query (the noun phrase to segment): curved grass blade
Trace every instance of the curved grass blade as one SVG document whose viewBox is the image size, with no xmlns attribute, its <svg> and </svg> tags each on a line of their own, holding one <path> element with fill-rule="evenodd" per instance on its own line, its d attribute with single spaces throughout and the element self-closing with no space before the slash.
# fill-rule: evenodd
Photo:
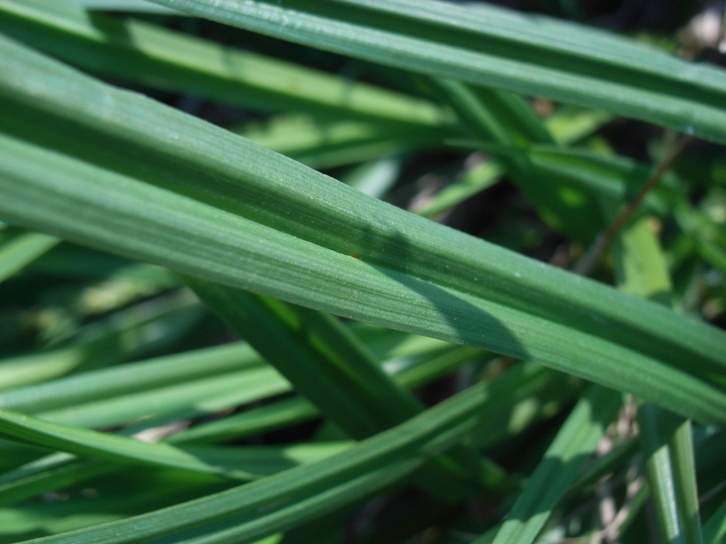
<svg viewBox="0 0 726 544">
<path fill-rule="evenodd" d="M 263 0 L 151 0 L 157 4 L 267 35 L 411 71 L 469 82 L 603 110 L 669 127 L 720 143 L 726 143 L 726 75 L 714 67 L 690 64 L 661 52 L 603 32 L 541 17 L 534 19 L 492 7 L 474 6 L 453 6 L 449 3 L 431 1 L 424 4 L 411 0 L 292 0 L 285 3 Z"/>
<path fill-rule="evenodd" d="M 122 149 L 139 153 L 138 160 L 122 162 L 143 178 L 187 194 L 181 194 L 15 139 L 1 138 L 0 186 L 5 197 L 0 203 L 1 216 L 84 243 L 166 266 L 189 275 L 258 292 L 339 315 L 462 343 L 525 359 L 533 359 L 600 383 L 628 387 L 630 392 L 679 407 L 683 414 L 709 421 L 722 421 L 726 410 L 726 394 L 707 380 L 691 375 L 694 363 L 706 371 L 720 372 L 725 366 L 726 334 L 677 315 L 672 312 L 450 230 L 362 195 L 305 167 L 213 127 L 128 93 L 117 91 L 3 40 L 2 71 L 23 77 L 0 77 L 0 93 L 16 102 L 10 116 L 42 111 L 63 87 L 64 111 L 74 119 L 73 130 L 92 130 L 95 141 L 105 139 L 97 131 L 115 134 L 95 155 L 99 164 L 120 163 L 108 154 Z M 68 108 L 69 85 L 84 98 Z M 83 216 L 68 218 L 80 207 L 87 211 Z M 111 113 L 123 104 L 123 115 Z M 30 127 L 5 124 L 24 131 Z"/>
</svg>

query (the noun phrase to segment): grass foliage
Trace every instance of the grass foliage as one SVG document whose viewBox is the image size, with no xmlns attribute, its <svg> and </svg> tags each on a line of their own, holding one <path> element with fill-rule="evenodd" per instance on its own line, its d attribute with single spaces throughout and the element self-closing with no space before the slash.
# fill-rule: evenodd
<svg viewBox="0 0 726 544">
<path fill-rule="evenodd" d="M 659 49 L 685 47 L 669 34 L 651 42 L 541 15 L 525 15 L 478 3 L 405 0 L 0 0 L 0 542 L 82 543 L 476 543 L 593 542 L 713 544 L 726 541 L 726 211 L 726 73 L 714 64 L 685 60 Z"/>
</svg>

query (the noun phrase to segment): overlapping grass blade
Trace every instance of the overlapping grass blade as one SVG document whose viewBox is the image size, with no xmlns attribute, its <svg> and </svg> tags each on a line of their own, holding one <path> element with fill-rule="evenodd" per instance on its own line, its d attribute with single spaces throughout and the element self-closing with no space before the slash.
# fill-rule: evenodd
<svg viewBox="0 0 726 544">
<path fill-rule="evenodd" d="M 560 429 L 556 437 L 530 479 L 526 488 L 517 500 L 495 537 L 494 544 L 528 544 L 534 541 L 559 501 L 577 479 L 579 473 L 603 436 L 607 427 L 615 417 L 622 404 L 622 399 L 619 393 L 597 386 L 592 386 L 587 395 L 583 397 Z M 479 542 L 489 542 L 485 535 Z"/>
<path fill-rule="evenodd" d="M 38 539 L 39 543 L 65 543 L 84 544 L 101 540 L 108 544 L 119 544 L 146 540 L 236 515 L 241 521 L 232 531 L 218 535 L 221 542 L 246 542 L 299 525 L 328 511 L 333 511 L 348 503 L 369 495 L 400 480 L 422 465 L 425 459 L 446 450 L 478 426 L 478 412 L 487 400 L 486 385 L 471 388 L 400 425 L 364 441 L 343 453 L 331 457 L 322 462 L 306 465 L 233 489 L 152 513 L 44 539 Z"/>
<path fill-rule="evenodd" d="M 329 417 L 355 439 L 362 439 L 403 421 L 420 412 L 424 406 L 418 400 L 386 375 L 365 347 L 330 316 L 294 307 L 273 299 L 189 278 L 184 279 L 208 306 L 216 312 L 239 334 L 295 385 L 295 389 L 314 403 Z"/>
<path fill-rule="evenodd" d="M 200 424 L 164 438 L 169 444 L 207 444 L 242 438 L 287 426 L 319 416 L 318 410 L 308 401 L 300 397 L 291 397 L 242 412 L 233 416 Z M 0 479 L 0 504 L 11 504 L 49 490 L 58 490 L 71 485 L 76 485 L 103 474 L 117 472 L 124 467 L 89 459 L 77 459 L 65 454 L 48 456 L 4 474 Z M 539 396 L 541 389 L 546 389 L 546 385 L 540 382 L 533 386 L 529 378 L 548 374 L 553 378 L 556 374 L 535 365 L 529 365 L 531 372 L 520 374 L 516 368 L 490 383 L 487 387 L 490 398 L 486 405 L 487 412 L 492 414 L 521 413 L 517 406 L 522 402 L 530 403 L 530 398 Z M 426 371 L 426 367 L 441 368 L 440 357 L 435 357 L 429 362 L 404 367 L 397 379 L 409 386 L 425 384 L 439 375 L 435 372 Z M 485 440 L 489 444 L 501 440 L 502 435 L 519 432 L 536 418 L 531 417 L 526 423 L 520 418 L 503 433 L 501 426 L 485 425 L 476 433 L 479 441 Z M 192 356 L 172 357 L 159 361 L 160 365 L 177 362 L 198 362 L 197 357 Z M 146 374 L 164 369 L 158 368 L 148 368 Z M 55 384 L 54 389 L 63 389 L 62 384 Z M 503 388 L 500 382 L 506 382 L 507 387 Z M 154 364 L 140 363 L 149 367 Z M 407 348 L 401 354 L 411 351 Z M 104 376 L 107 383 L 110 376 Z M 472 353 L 466 353 L 468 359 Z"/>
<path fill-rule="evenodd" d="M 81 157 L 90 155 L 78 145 L 90 137 L 104 144 L 90 164 L 20 140 L 3 137 L 0 213 L 6 218 L 80 242 L 169 267 L 193 276 L 263 293 L 341 315 L 479 347 L 525 359 L 539 359 L 549 365 L 607 385 L 626 386 L 630 392 L 678 407 L 681 413 L 708 421 L 723 421 L 726 394 L 715 385 L 689 374 L 694 363 L 712 373 L 723 370 L 726 334 L 663 309 L 436 225 L 360 194 L 302 166 L 213 127 L 129 93 L 114 90 L 3 39 L 1 94 L 16 106 L 9 115 L 29 121 L 42 113 L 47 130 L 40 134 L 28 125 L 11 122 L 4 127 L 69 150 Z M 54 101 L 63 99 L 65 120 L 51 119 Z M 138 153 L 136 161 L 121 161 L 121 153 Z M 88 213 L 70 218 L 69 214 L 80 206 Z M 130 173 L 168 188 L 155 186 L 129 176 Z M 79 96 L 71 108 L 66 97 Z M 69 129 L 82 139 L 68 138 Z"/>
<path fill-rule="evenodd" d="M 353 119 L 399 131 L 407 129 L 417 131 L 416 138 L 440 139 L 452 128 L 446 112 L 427 101 L 269 57 L 222 46 L 213 42 L 132 19 L 122 20 L 98 14 L 90 14 L 81 8 L 53 0 L 1 0 L 0 5 L 0 28 L 4 33 L 72 64 L 90 71 L 148 85 L 153 88 L 193 94 L 205 98 L 266 112 L 297 111 L 329 118 Z"/>
<path fill-rule="evenodd" d="M 350 444 L 308 444 L 278 448 L 274 447 L 220 448 L 195 446 L 175 446 L 163 443 L 148 443 L 124 437 L 49 422 L 8 410 L 0 410 L 0 436 L 45 448 L 61 450 L 85 457 L 101 459 L 122 463 L 141 464 L 199 472 L 237 480 L 250 480 L 291 468 L 302 462 L 311 462 L 338 453 Z"/>
<path fill-rule="evenodd" d="M 638 408 L 638 416 L 643 452 L 647 469 L 649 486 L 654 503 L 662 538 L 672 543 L 703 544 L 699 512 L 691 429 L 691 422 L 646 402 Z M 620 237 L 617 265 L 620 286 L 623 290 L 641 296 L 650 298 L 666 305 L 670 304 L 671 284 L 665 260 L 657 239 L 644 219 L 627 227 Z"/>
<path fill-rule="evenodd" d="M 503 167 L 491 159 L 485 163 L 478 165 L 467 171 L 458 179 L 435 195 L 425 206 L 414 209 L 415 212 L 426 217 L 430 217 L 449 209 L 477 193 L 481 192 L 497 183 L 504 171 Z M 581 111 L 563 108 L 547 118 L 544 123 L 547 129 L 558 143 L 565 144 L 571 144 L 589 135 L 609 120 L 611 117 L 601 112 Z"/>
<path fill-rule="evenodd" d="M 466 81 L 594 108 L 671 127 L 717 142 L 726 143 L 726 76 L 716 68 L 688 63 L 660 52 L 602 32 L 541 17 L 535 19 L 492 7 L 476 6 L 453 6 L 449 3 L 432 1 L 422 4 L 413 0 L 293 0 L 284 3 L 262 0 L 240 2 L 233 0 L 151 0 L 155 3 L 249 30 L 411 71 Z"/>
<path fill-rule="evenodd" d="M 385 374 L 367 348 L 333 317 L 272 299 L 190 278 L 184 278 L 189 286 L 236 331 L 243 336 L 295 386 L 296 390 L 315 404 L 328 419 L 354 438 L 363 439 L 403 422 L 424 410 L 423 404 Z M 453 500 L 464 496 L 483 480 L 477 457 L 464 448 L 455 448 L 455 455 L 438 458 L 419 479 L 423 486 Z"/>
<path fill-rule="evenodd" d="M 529 106 L 518 96 L 496 90 L 480 89 L 478 93 L 468 86 L 457 81 L 431 78 L 430 82 L 457 114 L 461 124 L 469 130 L 474 137 L 484 140 L 488 140 L 505 147 L 521 147 L 536 144 L 554 144 L 554 139 Z M 555 229 L 566 232 L 568 237 L 589 243 L 604 226 L 593 196 L 562 184 L 560 180 L 543 175 L 517 156 L 502 154 L 500 160 L 512 181 L 537 209 L 541 217 Z"/>
<path fill-rule="evenodd" d="M 106 426 L 153 412 L 192 418 L 205 403 L 208 410 L 229 406 L 262 398 L 265 392 L 278 392 L 279 386 L 290 387 L 275 372 L 263 372 L 263 387 L 257 386 L 254 369 L 262 366 L 262 362 L 246 345 L 230 345 L 160 358 L 118 368 L 97 371 L 31 388 L 22 388 L 0 395 L 0 405 L 33 413 L 66 404 L 63 410 L 39 413 L 40 417 L 76 425 Z M 388 360 L 386 365 L 406 387 L 422 385 L 457 367 L 477 354 L 475 349 L 450 346 L 425 338 L 407 338 L 399 333 L 357 327 L 374 350 Z M 216 443 L 277 429 L 320 416 L 318 409 L 300 397 L 292 397 L 217 420 L 204 423 L 165 438 L 171 444 Z M 65 455 L 41 459 L 3 475 L 0 479 L 0 504 L 11 504 L 49 489 L 55 490 L 120 470 L 121 466 L 89 460 L 75 460 Z M 492 397 L 503 403 L 500 408 L 489 404 L 494 412 L 517 412 L 516 406 L 509 407 L 507 403 L 521 402 L 522 396 L 508 372 L 507 377 L 516 387 L 503 396 L 492 389 Z M 217 375 L 217 389 L 205 393 L 207 377 Z M 533 389 L 529 383 L 521 383 L 526 395 L 537 395 L 543 383 Z M 234 371 L 249 367 L 242 380 L 236 380 Z M 174 382 L 190 381 L 192 387 L 174 388 Z M 198 410 L 183 409 L 189 405 L 196 405 Z M 519 430 L 510 425 L 511 433 Z M 105 400 L 93 402 L 99 396 Z M 132 431 L 124 430 L 122 434 L 127 435 Z M 181 407 L 182 413 L 173 413 Z M 234 394 L 225 393 L 233 388 Z"/>
</svg>

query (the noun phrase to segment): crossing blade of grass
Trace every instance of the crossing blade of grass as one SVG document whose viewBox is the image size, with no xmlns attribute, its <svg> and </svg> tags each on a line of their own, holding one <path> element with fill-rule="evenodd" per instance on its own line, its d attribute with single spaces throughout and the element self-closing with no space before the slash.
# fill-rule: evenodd
<svg viewBox="0 0 726 544">
<path fill-rule="evenodd" d="M 0 436 L 45 448 L 64 451 L 82 456 L 124 463 L 141 464 L 199 472 L 237 480 L 250 480 L 291 468 L 299 463 L 314 461 L 337 453 L 350 445 L 324 445 L 312 444 L 279 448 L 272 447 L 226 448 L 178 446 L 162 443 L 148 443 L 124 437 L 49 422 L 8 410 L 2 409 L 0 413 Z"/>
<path fill-rule="evenodd" d="M 422 403 L 388 376 L 365 347 L 333 317 L 315 311 L 289 305 L 273 299 L 186 277 L 185 282 L 238 333 L 242 335 L 273 365 L 294 384 L 296 390 L 316 405 L 326 417 L 355 439 L 363 439 L 403 422 L 424 410 Z M 463 448 L 456 448 L 455 457 L 439 458 L 420 478 L 421 485 L 447 498 L 454 500 L 475 489 L 479 479 L 478 459 Z"/>
<path fill-rule="evenodd" d="M 410 0 L 366 0 L 293 0 L 287 3 L 257 0 L 246 2 L 231 0 L 151 0 L 157 4 L 267 35 L 411 71 L 460 80 L 598 109 L 674 128 L 717 142 L 726 143 L 726 76 L 716 68 L 688 63 L 647 47 L 592 29 L 539 17 L 534 19 L 492 7 L 476 6 L 453 6 L 449 3 L 431 1 L 424 4 Z"/>
<path fill-rule="evenodd" d="M 425 217 L 431 217 L 449 209 L 470 197 L 496 184 L 504 172 L 503 167 L 488 157 L 487 162 L 476 166 L 466 172 L 458 179 L 435 195 L 425 206 L 412 210 Z M 574 111 L 570 109 L 563 109 L 548 117 L 544 123 L 547 129 L 558 143 L 565 144 L 573 143 L 592 133 L 610 120 L 610 116 L 601 112 L 581 111 Z"/>
<path fill-rule="evenodd" d="M 366 440 L 344 452 L 317 463 L 306 465 L 236 488 L 155 512 L 62 535 L 36 540 L 40 543 L 66 543 L 83 544 L 102 541 L 108 544 L 128 543 L 152 539 L 232 516 L 239 516 L 242 521 L 233 531 L 222 536 L 232 542 L 249 542 L 293 527 L 371 494 L 400 480 L 422 466 L 427 457 L 439 454 L 458 442 L 476 428 L 479 420 L 478 411 L 487 401 L 486 386 L 473 387 L 447 400 L 402 424 Z"/>
<path fill-rule="evenodd" d="M 319 416 L 318 410 L 308 401 L 300 397 L 292 397 L 217 420 L 203 423 L 164 438 L 163 441 L 172 444 L 212 444 L 245 437 L 277 429 Z M 122 467 L 94 460 L 76 459 L 66 454 L 59 454 L 40 459 L 0 476 L 0 504 L 12 504 L 50 490 L 59 490 L 71 485 L 78 485 L 101 474 L 116 472 Z M 489 400 L 480 408 L 480 419 L 487 424 L 480 425 L 472 436 L 478 443 L 495 444 L 504 435 L 520 433 L 525 426 L 513 426 L 510 421 L 507 432 L 503 433 L 500 425 L 494 425 L 499 414 L 513 414 L 523 412 L 518 406 L 523 402 L 530 404 L 533 398 L 539 398 L 549 382 L 556 382 L 557 374 L 536 364 L 526 364 L 527 371 L 521 374 L 517 365 L 486 385 Z M 412 370 L 427 366 L 415 364 L 402 370 L 398 378 L 409 386 L 426 383 L 437 376 L 434 372 L 425 378 L 418 373 L 408 377 Z M 552 383 L 562 392 L 562 383 Z M 438 366 L 437 357 L 430 362 L 434 366 Z M 549 380 L 544 381 L 537 378 L 548 376 Z M 124 435 L 128 435 L 130 431 L 124 430 Z"/>
<path fill-rule="evenodd" d="M 62 139 L 73 146 L 91 136 L 83 128 L 112 132 L 116 143 L 95 149 L 96 165 L 3 135 L 0 183 L 4 197 L 0 204 L 2 217 L 79 242 L 168 267 L 186 274 L 265 294 L 343 316 L 474 346 L 524 359 L 536 359 L 558 369 L 679 407 L 683 414 L 709 421 L 723 421 L 726 394 L 711 382 L 691 375 L 693 365 L 719 372 L 725 367 L 726 334 L 664 309 L 445 228 L 361 194 L 303 166 L 221 130 L 137 96 L 110 88 L 11 42 L 1 40 L 3 71 L 1 94 L 16 102 L 8 116 L 29 114 L 63 88 L 63 110 L 84 135 L 79 141 L 64 134 Z M 136 161 L 122 161 L 135 174 L 168 187 L 164 188 L 107 169 L 120 141 L 127 152 L 139 153 Z M 54 131 L 37 132 L 29 125 L 5 125 L 43 139 Z M 80 94 L 72 110 L 68 103 L 69 85 Z"/>
<path fill-rule="evenodd" d="M 44 234 L 29 232 L 19 232 L 0 237 L 0 282 L 10 277 L 58 244 L 61 240 Z"/>
<path fill-rule="evenodd" d="M 670 543 L 703 544 L 700 519 L 693 453 L 691 422 L 649 403 L 640 406 L 638 412 L 643 453 L 645 458 L 649 484 L 662 537 Z M 650 229 L 645 218 L 625 228 L 620 237 L 618 265 L 620 285 L 623 290 L 658 301 L 663 304 L 670 304 L 671 284 L 664 256 L 657 239 Z"/>
<path fill-rule="evenodd" d="M 353 119 L 373 124 L 379 131 L 385 127 L 400 132 L 404 129 L 416 130 L 418 140 L 428 131 L 428 139 L 436 141 L 452 129 L 451 122 L 443 111 L 430 102 L 272 58 L 243 51 L 132 19 L 123 20 L 99 14 L 89 14 L 81 8 L 53 0 L 0 0 L 0 30 L 30 45 L 86 70 L 148 85 L 153 88 L 192 94 L 209 99 L 265 112 L 302 111 L 325 117 Z"/>
<path fill-rule="evenodd" d="M 202 404 L 206 402 L 208 411 L 262 398 L 266 392 L 278 392 L 279 386 L 288 387 L 284 381 L 267 372 L 263 373 L 263 387 L 257 386 L 255 372 L 246 373 L 238 384 L 233 370 L 248 367 L 253 370 L 263 363 L 246 345 L 232 345 L 154 359 L 116 369 L 101 370 L 31 388 L 22 388 L 0 395 L 0 406 L 33 413 L 43 410 L 38 417 L 74 425 L 106 426 L 151 413 L 169 413 L 177 419 L 198 416 Z M 366 327 L 363 331 L 367 343 L 388 361 L 384 366 L 408 388 L 423 385 L 452 370 L 476 354 L 478 350 L 452 346 L 426 338 L 415 338 L 392 331 L 376 331 Z M 230 439 L 237 439 L 287 426 L 319 416 L 317 409 L 301 397 L 293 397 L 218 420 L 207 422 L 164 439 L 171 444 L 201 443 L 218 443 Z M 57 490 L 69 485 L 77 485 L 91 478 L 118 471 L 121 467 L 88 460 L 69 461 L 68 455 L 41 459 L 0 476 L 0 504 L 10 504 L 48 490 Z M 6 459 L 11 456 L 22 459 L 25 449 L 3 447 L 2 453 Z M 220 375 L 216 388 L 207 392 L 206 376 Z M 191 387 L 173 387 L 175 382 L 195 380 Z M 64 409 L 47 412 L 60 404 L 65 404 Z M 205 398 L 214 398 L 216 406 L 211 406 Z M 125 429 L 121 434 L 128 435 L 133 431 Z M 234 392 L 231 396 L 224 391 L 231 388 Z M 183 409 L 194 404 L 198 409 Z M 516 411 L 505 406 L 501 411 Z M 493 486 L 498 478 L 490 478 Z M 93 402 L 100 396 L 105 400 Z M 527 389 L 529 394 L 538 394 Z"/>
<path fill-rule="evenodd" d="M 616 416 L 622 404 L 622 399 L 619 393 L 597 386 L 591 386 L 587 395 L 580 400 L 560 430 L 532 475 L 527 486 L 510 511 L 494 539 L 494 544 L 527 544 L 534 542 L 560 499 L 566 494 L 570 487 L 577 479 L 580 472 L 604 434 L 607 427 Z M 476 542 L 490 542 L 486 535 Z"/>
<path fill-rule="evenodd" d="M 186 277 L 185 281 L 205 303 L 222 317 L 239 334 L 295 385 L 295 389 L 319 406 L 323 412 L 356 439 L 362 439 L 411 417 L 422 409 L 422 404 L 388 377 L 363 346 L 354 340 L 331 317 L 310 311 L 306 313 L 276 300 Z"/>
<path fill-rule="evenodd" d="M 496 90 L 480 89 L 478 93 L 463 83 L 451 80 L 433 78 L 428 80 L 456 113 L 461 123 L 475 137 L 507 147 L 554 143 L 553 138 L 528 105 L 518 96 Z M 503 154 L 499 158 L 512 181 L 537 209 L 541 217 L 556 230 L 567 232 L 568 237 L 589 243 L 604 226 L 595 201 L 592 196 L 562 184 L 559 180 L 533 171 L 529 164 L 515 156 Z"/>
</svg>

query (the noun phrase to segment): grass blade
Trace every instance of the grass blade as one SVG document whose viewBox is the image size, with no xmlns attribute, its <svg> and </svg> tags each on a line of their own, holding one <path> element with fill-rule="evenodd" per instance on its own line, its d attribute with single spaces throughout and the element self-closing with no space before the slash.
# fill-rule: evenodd
<svg viewBox="0 0 726 544">
<path fill-rule="evenodd" d="M 8 410 L 0 410 L 0 435 L 10 439 L 42 447 L 55 449 L 86 457 L 104 459 L 109 461 L 174 468 L 245 481 L 288 469 L 301 462 L 317 460 L 339 452 L 341 446 L 308 444 L 283 448 L 225 448 L 178 446 L 162 443 L 149 443 L 127 438 L 49 422 Z M 348 448 L 348 444 L 341 447 Z"/>
<path fill-rule="evenodd" d="M 621 386 L 640 396 L 679 407 L 682 414 L 718 423 L 726 413 L 726 394 L 708 378 L 692 375 L 695 362 L 704 373 L 719 373 L 726 365 L 726 334 L 667 310 L 463 235 L 376 201 L 305 167 L 227 133 L 129 93 L 116 91 L 3 39 L 3 73 L 24 77 L 2 77 L 0 93 L 18 102 L 13 114 L 50 104 L 61 87 L 64 101 L 73 87 L 81 98 L 69 112 L 76 126 L 114 134 L 115 142 L 96 155 L 96 160 L 109 166 L 110 154 L 123 141 L 122 149 L 139 151 L 139 160 L 127 165 L 144 178 L 188 194 L 181 194 L 12 138 L 2 137 L 3 160 L 0 164 L 0 215 L 35 228 L 60 234 L 66 238 L 172 268 L 186 274 L 261 293 L 320 310 L 527 359 L 537 359 L 551 366 L 606 385 Z M 81 206 L 88 213 L 71 221 L 68 212 Z M 219 193 L 198 178 L 219 182 Z M 122 103 L 124 115 L 110 113 Z M 219 208 L 195 199 L 211 199 Z M 232 204 L 240 215 L 225 210 Z"/>
<path fill-rule="evenodd" d="M 251 344 L 294 385 L 296 390 L 318 406 L 323 414 L 355 439 L 363 439 L 403 422 L 422 411 L 424 407 L 416 398 L 385 374 L 373 357 L 362 344 L 334 318 L 314 311 L 285 304 L 276 300 L 189 278 L 184 278 L 194 291 L 237 332 L 244 335 Z M 454 458 L 437 458 L 436 463 L 419 480 L 425 487 L 453 500 L 472 490 L 474 483 L 480 481 L 478 460 L 473 453 L 457 448 Z"/>
<path fill-rule="evenodd" d="M 694 65 L 608 34 L 540 17 L 535 20 L 492 7 L 474 6 L 455 6 L 442 2 L 427 2 L 424 6 L 412 0 L 295 0 L 282 4 L 270 1 L 200 0 L 152 0 L 157 4 L 267 35 L 411 71 L 460 80 L 598 109 L 670 127 L 721 143 L 726 143 L 726 76 L 716 68 Z"/>
<path fill-rule="evenodd" d="M 703 540 L 700 521 L 690 421 L 651 404 L 642 404 L 638 410 L 638 418 L 649 483 L 662 536 L 666 540 L 673 543 L 702 544 Z M 671 284 L 663 253 L 645 218 L 629 226 L 620 236 L 618 265 L 621 287 L 626 291 L 656 300 L 664 304 L 670 304 Z"/>
<path fill-rule="evenodd" d="M 43 234 L 35 233 L 17 233 L 0 238 L 0 282 L 10 277 L 58 244 L 60 240 Z"/>
<path fill-rule="evenodd" d="M 356 119 L 363 123 L 371 123 L 380 131 L 382 126 L 400 132 L 406 128 L 417 133 L 416 138 L 438 139 L 451 130 L 451 122 L 442 110 L 429 102 L 364 83 L 352 81 L 326 73 L 268 57 L 222 46 L 213 42 L 132 19 L 123 20 L 99 14 L 90 15 L 85 10 L 53 0 L 0 0 L 0 31 L 72 64 L 93 72 L 140 83 L 158 89 L 188 93 L 220 102 L 267 112 L 302 111 L 326 118 Z"/>
<path fill-rule="evenodd" d="M 247 542 L 293 527 L 325 512 L 339 508 L 347 502 L 357 500 L 397 481 L 421 466 L 425 459 L 450 447 L 475 428 L 478 420 L 477 411 L 486 400 L 485 388 L 475 386 L 398 426 L 364 441 L 343 453 L 333 456 L 322 462 L 310 464 L 233 489 L 163 510 L 57 536 L 36 540 L 41 544 L 64 543 L 84 544 L 101 541 L 107 544 L 119 544 L 147 540 L 234 515 L 249 517 L 230 532 L 219 535 L 221 542 Z"/>
<path fill-rule="evenodd" d="M 579 473 L 603 436 L 607 427 L 615 417 L 622 404 L 621 396 L 617 393 L 594 385 L 585 397 L 580 401 L 561 428 L 552 444 L 548 449 L 543 460 L 532 475 L 526 489 L 519 497 L 495 537 L 494 544 L 528 544 L 534 541 L 546 522 L 555 506 L 577 479 Z M 488 538 L 483 537 L 479 542 L 489 542 Z"/>
</svg>

